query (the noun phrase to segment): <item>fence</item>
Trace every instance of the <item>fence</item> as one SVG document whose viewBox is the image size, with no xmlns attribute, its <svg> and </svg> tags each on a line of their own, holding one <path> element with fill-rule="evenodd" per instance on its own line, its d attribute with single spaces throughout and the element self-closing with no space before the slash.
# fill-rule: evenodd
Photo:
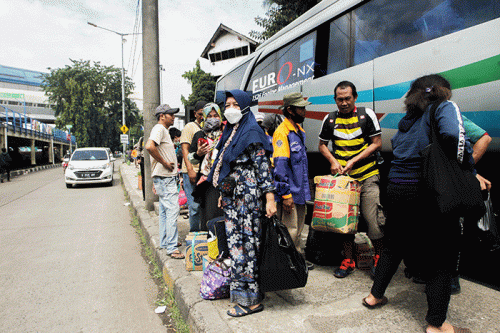
<svg viewBox="0 0 500 333">
<path fill-rule="evenodd" d="M 66 143 L 70 144 L 70 140 L 68 139 L 69 133 L 65 131 L 56 128 L 12 110 L 0 104 L 0 126 L 5 127 L 15 133 L 23 134 L 50 140 L 52 137 L 55 142 Z M 74 146 L 76 144 L 76 140 L 75 136 L 71 136 L 71 142 Z"/>
</svg>

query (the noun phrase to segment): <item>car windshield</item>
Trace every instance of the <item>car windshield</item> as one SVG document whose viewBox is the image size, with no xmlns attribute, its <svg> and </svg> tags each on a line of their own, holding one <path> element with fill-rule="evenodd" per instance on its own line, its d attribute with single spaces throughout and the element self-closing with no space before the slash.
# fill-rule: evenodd
<svg viewBox="0 0 500 333">
<path fill-rule="evenodd" d="M 98 150 L 84 150 L 80 151 L 75 151 L 73 155 L 71 160 L 74 161 L 96 160 L 106 160 L 108 159 L 106 151 Z"/>
</svg>

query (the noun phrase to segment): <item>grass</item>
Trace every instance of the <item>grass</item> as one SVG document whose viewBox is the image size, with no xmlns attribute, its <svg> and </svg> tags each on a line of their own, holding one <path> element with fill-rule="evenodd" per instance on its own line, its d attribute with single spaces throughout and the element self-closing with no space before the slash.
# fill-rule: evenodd
<svg viewBox="0 0 500 333">
<path fill-rule="evenodd" d="M 186 333 L 190 333 L 189 327 L 185 322 L 177 306 L 172 290 L 170 290 L 164 282 L 162 270 L 158 264 L 155 257 L 154 252 L 147 241 L 146 237 L 141 227 L 137 216 L 133 215 L 132 221 L 132 225 L 135 229 L 139 237 L 144 254 L 151 268 L 150 273 L 159 286 L 160 292 L 156 304 L 158 306 L 167 306 L 170 313 L 170 317 L 173 321 L 177 332 Z"/>
<path fill-rule="evenodd" d="M 150 273 L 159 287 L 159 294 L 156 303 L 157 306 L 167 306 L 168 315 L 170 320 L 166 320 L 166 318 L 162 318 L 165 324 L 176 332 L 185 333 L 189 333 L 190 331 L 189 327 L 184 320 L 177 306 L 173 293 L 173 291 L 168 288 L 163 278 L 163 273 L 161 268 L 156 259 L 154 252 L 149 243 L 140 224 L 139 219 L 135 214 L 133 209 L 130 205 L 129 207 L 132 218 L 131 224 L 134 228 L 139 238 L 144 256 L 150 266 Z M 125 190 L 125 195 L 128 201 L 129 199 L 128 194 Z M 176 327 L 171 327 L 171 324 Z"/>
</svg>

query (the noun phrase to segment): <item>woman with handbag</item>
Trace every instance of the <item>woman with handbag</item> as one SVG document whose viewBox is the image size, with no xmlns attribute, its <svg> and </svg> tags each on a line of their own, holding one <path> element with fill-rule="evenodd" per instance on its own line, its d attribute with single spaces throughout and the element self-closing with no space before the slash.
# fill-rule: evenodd
<svg viewBox="0 0 500 333">
<path fill-rule="evenodd" d="M 436 134 L 440 146 L 451 159 L 457 159 L 463 169 L 473 169 L 472 148 L 465 136 L 461 115 L 457 105 L 453 102 L 448 100 L 451 96 L 451 87 L 448 81 L 439 75 L 428 75 L 419 78 L 413 82 L 405 100 L 406 114 L 399 123 L 397 133 L 392 139 L 394 157 L 388 177 L 386 234 L 387 245 L 382 254 L 375 272 L 374 282 L 369 296 L 363 299 L 363 305 L 371 309 L 377 308 L 387 304 L 388 300 L 384 294 L 402 259 L 410 272 L 419 272 L 426 282 L 426 289 L 428 308 L 426 319 L 427 323 L 426 332 L 471 332 L 467 329 L 458 329 L 445 322 L 450 299 L 451 279 L 457 263 L 461 233 L 461 227 L 458 215 L 440 213 L 436 197 L 426 192 L 426 180 L 422 177 L 424 161 L 420 153 L 432 140 L 432 126 L 438 130 Z"/>
<path fill-rule="evenodd" d="M 276 214 L 276 206 L 274 196 L 274 187 L 269 156 L 272 149 L 271 145 L 263 130 L 258 125 L 253 114 L 250 110 L 251 97 L 245 92 L 240 90 L 226 91 L 225 111 L 224 115 L 228 122 L 217 147 L 218 153 L 208 178 L 221 193 L 219 202 L 224 211 L 225 223 L 231 262 L 231 276 L 230 291 L 231 301 L 237 303 L 227 314 L 231 316 L 239 317 L 258 312 L 263 310 L 262 300 L 263 294 L 259 288 L 258 280 L 257 261 L 260 250 L 261 218 L 264 214 L 269 217 Z"/>
</svg>

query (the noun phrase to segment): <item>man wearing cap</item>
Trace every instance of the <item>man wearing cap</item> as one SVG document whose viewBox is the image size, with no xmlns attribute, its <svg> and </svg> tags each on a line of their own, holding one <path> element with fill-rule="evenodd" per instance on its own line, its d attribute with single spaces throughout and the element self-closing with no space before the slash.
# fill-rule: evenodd
<svg viewBox="0 0 500 333">
<path fill-rule="evenodd" d="M 274 177 L 277 195 L 277 201 L 281 203 L 278 207 L 278 216 L 282 216 L 282 222 L 286 225 L 298 251 L 301 252 L 300 241 L 301 235 L 304 225 L 306 213 L 306 201 L 311 199 L 308 175 L 308 163 L 305 142 L 305 132 L 299 124 L 304 121 L 306 112 L 305 107 L 311 103 L 305 100 L 301 93 L 296 92 L 285 95 L 283 99 L 283 104 L 282 108 L 285 119 L 276 129 L 273 136 L 273 143 Z M 309 270 L 314 267 L 312 264 L 308 263 Z"/>
<path fill-rule="evenodd" d="M 192 193 L 196 184 L 199 169 L 199 165 L 195 165 L 193 166 L 189 160 L 189 151 L 192 140 L 195 133 L 202 129 L 201 124 L 203 121 L 204 116 L 203 109 L 207 102 L 201 100 L 196 103 L 194 111 L 195 121 L 187 123 L 182 131 L 180 140 L 183 157 L 181 172 L 183 180 L 183 186 L 188 202 L 190 226 L 190 232 L 200 231 L 200 210 L 199 203 L 195 202 Z"/>
<path fill-rule="evenodd" d="M 178 183 L 178 178 L 177 174 L 178 170 L 174 144 L 167 129 L 174 124 L 175 114 L 180 110 L 177 108 L 171 108 L 168 104 L 164 104 L 157 107 L 155 111 L 155 115 L 158 121 L 151 131 L 150 136 L 145 147 L 151 157 L 152 176 L 155 190 L 159 197 L 159 230 L 160 248 L 166 249 L 168 255 L 175 259 L 183 259 L 184 255 L 177 249 L 178 243 L 178 238 L 177 221 L 179 214 L 178 191 L 177 187 Z"/>
</svg>

